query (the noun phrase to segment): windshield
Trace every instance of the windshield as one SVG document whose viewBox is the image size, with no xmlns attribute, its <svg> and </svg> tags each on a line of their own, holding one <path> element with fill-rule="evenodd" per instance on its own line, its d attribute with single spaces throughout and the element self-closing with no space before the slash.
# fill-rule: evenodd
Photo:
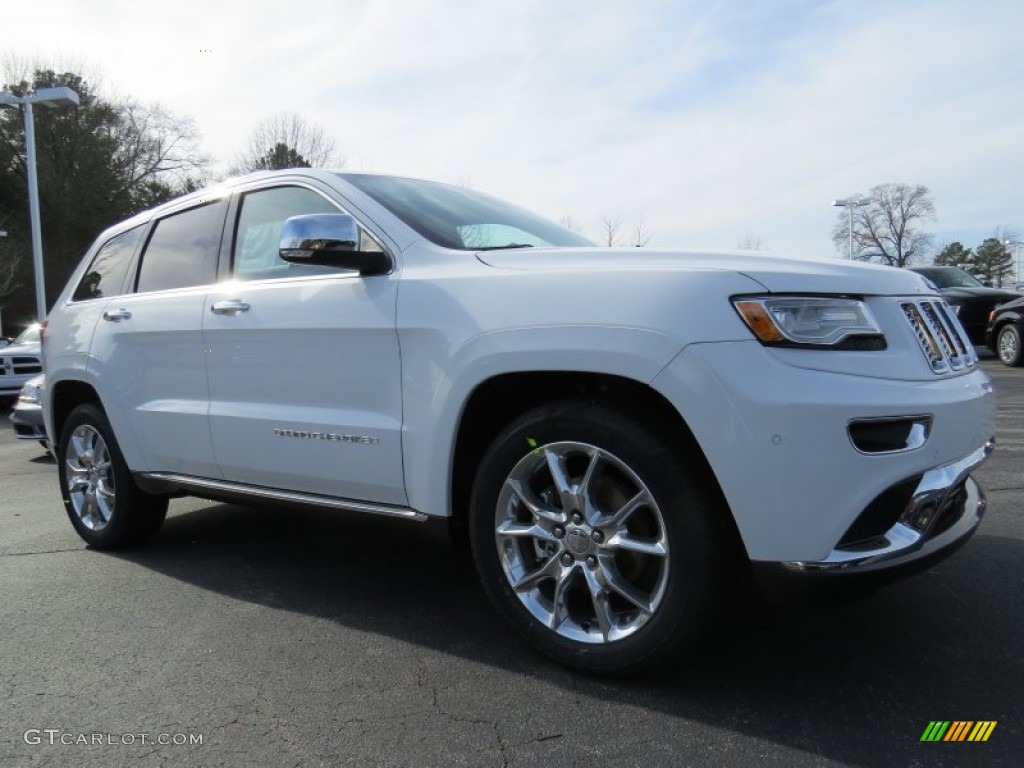
<svg viewBox="0 0 1024 768">
<path fill-rule="evenodd" d="M 551 246 L 593 246 L 590 241 L 566 228 L 523 209 L 487 195 L 467 189 L 434 182 L 386 176 L 342 173 L 338 175 L 374 199 L 427 239 L 446 248 L 471 251 L 494 249 Z"/>
<path fill-rule="evenodd" d="M 971 288 L 984 287 L 982 283 L 963 269 L 951 267 L 949 268 L 923 268 L 914 270 L 930 280 L 939 288 Z"/>
<path fill-rule="evenodd" d="M 12 345 L 19 344 L 40 343 L 40 326 L 37 324 L 33 324 L 24 330 L 20 335 L 16 337 L 12 343 Z"/>
</svg>

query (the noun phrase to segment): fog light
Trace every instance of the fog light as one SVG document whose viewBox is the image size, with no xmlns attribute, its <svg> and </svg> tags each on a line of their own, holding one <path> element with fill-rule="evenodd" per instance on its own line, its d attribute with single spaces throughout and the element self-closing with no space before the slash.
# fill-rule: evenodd
<svg viewBox="0 0 1024 768">
<path fill-rule="evenodd" d="M 919 510 L 915 512 L 909 521 L 909 525 L 917 530 L 922 532 L 928 529 L 928 528 L 933 521 L 938 511 L 936 505 L 930 503 L 925 505 Z"/>
</svg>

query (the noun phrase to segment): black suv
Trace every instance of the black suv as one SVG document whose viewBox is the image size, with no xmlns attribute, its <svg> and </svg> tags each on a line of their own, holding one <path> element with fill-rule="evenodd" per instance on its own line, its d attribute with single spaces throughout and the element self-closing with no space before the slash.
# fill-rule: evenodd
<svg viewBox="0 0 1024 768">
<path fill-rule="evenodd" d="M 948 304 L 957 312 L 958 318 L 972 343 L 977 346 L 986 344 L 986 333 L 990 314 L 996 306 L 1015 299 L 1020 298 L 1021 294 L 1005 289 L 987 287 L 971 274 L 958 267 L 924 267 L 911 270 L 922 275 L 934 284 Z"/>
</svg>

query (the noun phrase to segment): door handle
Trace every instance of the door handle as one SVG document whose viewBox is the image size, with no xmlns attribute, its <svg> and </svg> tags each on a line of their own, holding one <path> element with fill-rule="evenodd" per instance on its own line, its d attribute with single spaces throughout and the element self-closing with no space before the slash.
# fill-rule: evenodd
<svg viewBox="0 0 1024 768">
<path fill-rule="evenodd" d="M 250 305 L 244 301 L 238 300 L 229 300 L 212 303 L 211 310 L 214 314 L 227 315 L 234 315 L 243 312 L 249 311 Z"/>
<path fill-rule="evenodd" d="M 117 308 L 119 309 L 105 310 L 102 315 L 103 319 L 114 322 L 119 322 L 124 319 L 129 319 L 131 316 L 131 312 L 124 308 Z"/>
</svg>

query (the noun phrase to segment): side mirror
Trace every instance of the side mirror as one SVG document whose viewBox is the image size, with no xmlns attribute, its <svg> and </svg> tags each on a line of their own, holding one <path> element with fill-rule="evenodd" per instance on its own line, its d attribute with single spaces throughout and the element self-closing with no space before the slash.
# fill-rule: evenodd
<svg viewBox="0 0 1024 768">
<path fill-rule="evenodd" d="M 375 275 L 387 273 L 392 266 L 389 257 L 372 238 L 364 234 L 354 219 L 346 214 L 313 214 L 291 217 L 285 221 L 280 237 L 279 254 L 281 259 L 289 263 L 318 265 L 358 271 L 362 275 Z"/>
</svg>

